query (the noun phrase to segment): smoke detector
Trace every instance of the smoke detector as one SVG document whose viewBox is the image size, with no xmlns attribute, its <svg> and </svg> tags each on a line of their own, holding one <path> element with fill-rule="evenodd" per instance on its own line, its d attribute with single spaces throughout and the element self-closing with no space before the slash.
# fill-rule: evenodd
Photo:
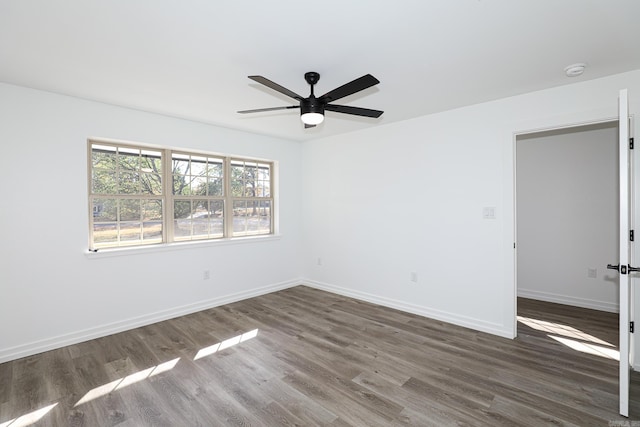
<svg viewBox="0 0 640 427">
<path fill-rule="evenodd" d="M 587 65 L 586 63 L 576 63 L 566 67 L 564 70 L 567 77 L 576 77 L 582 75 Z"/>
</svg>

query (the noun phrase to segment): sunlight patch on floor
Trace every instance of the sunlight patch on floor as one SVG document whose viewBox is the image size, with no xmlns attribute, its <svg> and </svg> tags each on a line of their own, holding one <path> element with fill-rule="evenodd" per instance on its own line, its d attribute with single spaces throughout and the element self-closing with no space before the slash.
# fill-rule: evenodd
<svg viewBox="0 0 640 427">
<path fill-rule="evenodd" d="M 557 335 L 605 346 L 615 347 L 614 345 L 607 342 L 570 326 L 521 316 L 517 316 L 518 321 L 534 329 L 545 332 Z"/>
<path fill-rule="evenodd" d="M 213 354 L 217 352 L 236 345 L 240 343 L 256 337 L 258 334 L 258 329 L 253 330 L 215 344 L 201 349 L 198 352 L 194 358 L 195 361 L 202 358 Z"/>
<path fill-rule="evenodd" d="M 29 426 L 35 423 L 41 419 L 57 405 L 59 404 L 57 402 L 53 404 L 31 412 L 23 415 L 17 418 L 4 422 L 0 423 L 0 427 L 24 427 Z"/>
<path fill-rule="evenodd" d="M 114 391 L 118 390 L 169 370 L 173 369 L 178 362 L 180 358 L 177 358 L 169 361 L 132 374 L 95 388 L 86 393 L 74 406 L 75 407 L 106 395 Z"/>
<path fill-rule="evenodd" d="M 574 350 L 615 360 L 619 360 L 619 352 L 614 345 L 570 326 L 521 316 L 517 316 L 518 321 L 536 330 L 548 333 L 547 336 L 560 343 Z"/>
<path fill-rule="evenodd" d="M 167 362 L 142 370 L 94 388 L 85 394 L 73 407 L 76 407 L 124 388 L 154 376 L 170 370 L 174 368 L 180 359 L 180 357 Z M 211 346 L 200 349 L 194 359 L 196 360 L 246 341 L 255 337 L 258 335 L 258 329 L 254 329 Z M 15 427 L 11 424 L 3 425 L 1 427 Z"/>
<path fill-rule="evenodd" d="M 614 348 L 608 347 L 603 346 L 585 342 L 581 342 L 576 340 L 551 335 L 547 335 L 551 338 L 573 349 L 584 353 L 591 354 L 619 361 L 620 356 L 619 351 Z"/>
</svg>

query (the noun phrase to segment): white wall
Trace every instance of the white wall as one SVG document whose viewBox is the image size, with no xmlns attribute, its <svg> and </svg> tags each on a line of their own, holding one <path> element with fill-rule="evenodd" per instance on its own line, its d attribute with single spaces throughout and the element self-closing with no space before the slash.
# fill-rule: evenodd
<svg viewBox="0 0 640 427">
<path fill-rule="evenodd" d="M 301 144 L 0 84 L 0 139 L 3 149 L 0 189 L 5 201 L 0 212 L 0 361 L 112 331 L 298 283 L 301 276 L 311 285 L 509 337 L 515 335 L 514 236 L 514 146 L 515 134 L 616 117 L 618 89 L 629 88 L 631 113 L 640 112 L 640 70 L 629 73 L 518 96 Z M 254 243 L 146 253 L 120 257 L 87 257 L 86 138 L 93 136 L 267 158 L 280 161 L 281 226 L 282 238 Z M 482 219 L 483 207 L 496 207 L 496 219 Z M 212 269 L 211 281 L 202 281 L 202 270 Z M 417 272 L 417 283 L 410 282 L 410 272 Z"/>
<path fill-rule="evenodd" d="M 515 336 L 514 223 L 514 146 L 515 134 L 617 117 L 617 98 L 620 89 L 629 88 L 630 112 L 640 112 L 640 70 L 485 103 L 347 134 L 304 143 L 303 155 L 304 187 L 310 198 L 304 206 L 304 274 L 312 285 L 505 336 Z M 483 207 L 496 207 L 496 219 L 483 219 Z M 417 272 L 418 283 L 410 282 L 410 272 Z"/>
<path fill-rule="evenodd" d="M 619 210 L 618 204 L 618 134 L 617 122 L 525 135 L 517 137 L 516 158 L 517 240 L 518 244 L 517 273 L 518 296 L 614 312 L 618 311 L 619 292 L 618 273 L 606 270 L 607 263 L 617 263 Z"/>
<path fill-rule="evenodd" d="M 301 149 L 299 143 L 275 139 L 4 84 L 0 84 L 0 139 L 2 146 L 0 190 L 3 199 L 0 217 L 0 362 L 66 344 L 299 283 L 301 270 L 299 261 Z M 279 162 L 280 186 L 280 238 L 232 245 L 209 245 L 163 251 L 139 251 L 116 257 L 87 257 L 88 212 L 87 201 L 87 137 L 99 137 L 270 159 Z M 203 280 L 204 269 L 211 270 L 211 280 Z"/>
</svg>

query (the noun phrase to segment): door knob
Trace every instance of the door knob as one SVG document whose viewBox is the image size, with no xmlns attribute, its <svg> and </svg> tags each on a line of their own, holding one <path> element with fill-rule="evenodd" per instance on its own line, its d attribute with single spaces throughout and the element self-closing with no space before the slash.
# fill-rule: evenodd
<svg viewBox="0 0 640 427">
<path fill-rule="evenodd" d="M 627 266 L 625 265 L 617 265 L 607 264 L 607 269 L 610 269 L 615 270 L 620 272 L 620 274 L 626 275 L 627 273 Z"/>
<path fill-rule="evenodd" d="M 622 274 L 627 274 L 627 270 L 629 273 L 634 272 L 640 272 L 640 267 L 633 267 L 629 265 L 624 265 L 620 266 L 619 264 L 617 265 L 607 264 L 607 269 L 610 269 L 618 271 Z"/>
</svg>

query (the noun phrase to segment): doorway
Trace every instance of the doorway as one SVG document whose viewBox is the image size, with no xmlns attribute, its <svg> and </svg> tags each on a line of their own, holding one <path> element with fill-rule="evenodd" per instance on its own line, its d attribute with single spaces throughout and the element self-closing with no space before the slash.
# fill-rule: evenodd
<svg viewBox="0 0 640 427">
<path fill-rule="evenodd" d="M 607 121 L 597 123 L 517 135 L 515 144 L 516 162 L 516 290 L 519 297 L 617 313 L 619 297 L 618 273 L 606 270 L 606 264 L 618 258 L 619 245 L 618 230 L 619 214 L 618 209 L 618 121 Z"/>
</svg>

